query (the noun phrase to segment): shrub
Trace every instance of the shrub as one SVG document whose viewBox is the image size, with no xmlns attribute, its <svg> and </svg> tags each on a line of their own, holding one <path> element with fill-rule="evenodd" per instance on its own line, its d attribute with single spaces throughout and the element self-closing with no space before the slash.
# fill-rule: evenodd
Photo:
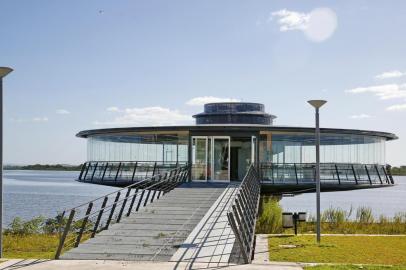
<svg viewBox="0 0 406 270">
<path fill-rule="evenodd" d="M 281 233 L 282 231 L 282 209 L 277 199 L 273 197 L 262 197 L 261 208 L 261 212 L 258 219 L 257 218 L 256 231 L 258 233 L 268 233 L 266 234 Z"/>
<path fill-rule="evenodd" d="M 4 232 L 6 234 L 24 235 L 35 234 L 39 234 L 43 232 L 43 227 L 45 218 L 41 216 L 39 216 L 27 221 L 23 221 L 21 218 L 17 217 L 13 219 L 9 226 Z"/>
</svg>

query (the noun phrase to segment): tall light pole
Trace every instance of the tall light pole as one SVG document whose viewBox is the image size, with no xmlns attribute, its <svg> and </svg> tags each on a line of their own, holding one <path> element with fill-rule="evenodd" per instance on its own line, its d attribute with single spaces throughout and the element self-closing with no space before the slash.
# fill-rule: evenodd
<svg viewBox="0 0 406 270">
<path fill-rule="evenodd" d="M 0 67 L 0 121 L 0 258 L 4 257 L 3 256 L 3 225 L 2 227 L 3 219 L 3 78 L 13 71 L 14 70 L 8 67 Z"/>
<path fill-rule="evenodd" d="M 319 115 L 319 109 L 328 101 L 322 100 L 309 100 L 308 103 L 312 105 L 315 109 L 315 120 L 316 124 L 315 133 L 316 158 L 316 173 L 315 171 L 316 177 L 316 212 L 317 226 L 316 230 L 317 234 L 317 243 L 320 243 L 321 237 L 321 229 L 320 206 L 320 138 Z"/>
</svg>

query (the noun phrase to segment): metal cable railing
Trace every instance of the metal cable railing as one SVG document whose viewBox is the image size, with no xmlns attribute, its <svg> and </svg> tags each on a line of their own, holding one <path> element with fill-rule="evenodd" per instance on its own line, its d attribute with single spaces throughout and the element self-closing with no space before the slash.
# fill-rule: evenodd
<svg viewBox="0 0 406 270">
<path fill-rule="evenodd" d="M 172 162 L 164 161 L 166 162 L 156 161 L 88 161 L 82 165 L 81 171 L 78 178 L 78 181 L 83 182 L 111 185 L 128 185 L 128 184 L 144 180 L 146 178 L 161 174 L 178 167 L 186 164 L 186 162 Z"/>
<path fill-rule="evenodd" d="M 141 208 L 163 196 L 181 183 L 187 181 L 189 170 L 188 166 L 184 165 L 160 174 L 156 174 L 143 180 L 130 185 L 126 187 L 70 209 L 63 211 L 59 218 L 60 223 L 59 226 L 60 238 L 57 250 L 54 259 L 58 259 L 63 251 L 73 247 L 77 247 L 82 241 L 92 238 L 101 231 L 108 229 L 111 224 L 115 223 L 119 223 L 123 216 L 130 216 L 131 213 L 136 212 Z"/>
<path fill-rule="evenodd" d="M 390 170 L 390 166 L 386 165 L 370 164 L 355 164 L 333 163 L 322 163 L 320 166 L 320 179 L 322 184 L 334 184 L 343 185 L 347 184 L 364 185 L 390 185 L 394 184 L 393 178 Z M 278 185 L 285 184 L 314 184 L 315 178 L 315 163 L 261 163 L 260 168 L 261 182 L 264 184 Z"/>
<path fill-rule="evenodd" d="M 254 164 L 252 163 L 238 189 L 233 201 L 227 214 L 228 220 L 233 231 L 240 249 L 241 254 L 245 263 L 251 263 L 253 258 L 255 242 L 255 228 L 259 205 L 261 185 L 258 172 L 257 171 Z"/>
</svg>

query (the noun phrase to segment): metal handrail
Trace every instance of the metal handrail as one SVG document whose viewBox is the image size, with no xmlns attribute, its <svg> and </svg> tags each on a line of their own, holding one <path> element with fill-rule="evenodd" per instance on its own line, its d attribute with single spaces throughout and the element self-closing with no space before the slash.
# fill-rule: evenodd
<svg viewBox="0 0 406 270">
<path fill-rule="evenodd" d="M 381 185 L 386 184 L 390 185 L 394 184 L 393 178 L 390 170 L 390 166 L 386 165 L 370 164 L 333 163 L 321 163 L 321 180 L 323 184 L 351 184 L 360 185 L 358 184 Z M 268 184 L 294 184 L 310 184 L 315 178 L 315 163 L 261 163 L 260 167 L 261 177 L 261 182 Z"/>
<path fill-rule="evenodd" d="M 133 163 L 137 162 L 148 163 L 154 163 L 156 162 L 165 164 L 166 163 L 170 163 L 168 164 L 174 163 L 172 164 L 181 163 L 187 163 L 187 161 L 152 161 L 134 160 L 127 160 L 117 161 L 99 160 L 89 160 L 91 161 L 87 161 L 84 163 L 95 162 L 100 162 L 117 163 Z"/>
<path fill-rule="evenodd" d="M 76 248 L 81 241 L 84 234 L 88 231 L 92 239 L 98 231 L 107 229 L 112 222 L 119 223 L 123 215 L 129 216 L 133 211 L 134 206 L 136 213 L 140 207 L 144 207 L 148 204 L 159 198 L 174 188 L 181 183 L 187 180 L 189 172 L 188 166 L 181 166 L 162 174 L 156 175 L 113 192 L 80 205 L 64 211 L 60 217 L 60 226 L 59 230 L 61 234 L 57 250 L 55 255 L 55 259 L 59 258 L 63 249 L 72 245 Z M 103 198 L 99 209 L 95 210 L 96 202 Z M 90 224 L 90 229 L 86 227 L 90 222 L 89 218 L 97 218 L 94 222 Z M 65 225 L 64 223 L 64 214 L 70 212 Z M 72 232 L 71 226 L 78 225 L 77 231 Z M 114 217 L 115 209 L 120 206 L 121 207 L 118 213 Z M 82 215 L 74 221 L 74 217 L 79 215 L 81 210 L 83 211 Z M 107 204 L 110 197 L 114 198 L 113 203 Z M 124 198 L 120 196 L 124 190 L 126 190 Z M 67 240 L 69 233 L 72 238 Z M 135 192 L 131 193 L 135 188 Z"/>
<path fill-rule="evenodd" d="M 259 206 L 261 185 L 255 163 L 251 165 L 246 174 L 237 191 L 233 201 L 227 213 L 229 223 L 233 231 L 240 249 L 241 254 L 245 263 L 251 263 L 254 255 L 255 237 L 255 227 Z"/>
<path fill-rule="evenodd" d="M 179 161 L 107 161 L 87 161 L 82 166 L 78 177 L 78 181 L 85 182 L 106 184 L 109 185 L 123 185 L 135 182 L 139 182 L 140 178 L 143 179 L 152 175 L 158 174 L 162 170 L 166 170 L 180 166 L 187 165 L 187 162 Z"/>
</svg>

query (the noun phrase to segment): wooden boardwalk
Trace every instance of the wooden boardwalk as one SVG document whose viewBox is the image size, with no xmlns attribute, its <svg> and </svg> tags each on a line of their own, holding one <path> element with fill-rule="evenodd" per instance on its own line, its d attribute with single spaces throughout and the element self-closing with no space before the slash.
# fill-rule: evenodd
<svg viewBox="0 0 406 270">
<path fill-rule="evenodd" d="M 192 231 L 219 197 L 225 190 L 228 185 L 215 183 L 185 183 L 171 191 L 162 198 L 148 205 L 136 213 L 131 214 L 129 217 L 123 218 L 121 222 L 110 226 L 109 229 L 98 234 L 94 238 L 87 241 L 75 248 L 63 254 L 60 259 L 84 259 L 88 260 L 97 259 L 120 260 L 147 261 L 169 261 L 172 256 L 184 242 Z"/>
</svg>

